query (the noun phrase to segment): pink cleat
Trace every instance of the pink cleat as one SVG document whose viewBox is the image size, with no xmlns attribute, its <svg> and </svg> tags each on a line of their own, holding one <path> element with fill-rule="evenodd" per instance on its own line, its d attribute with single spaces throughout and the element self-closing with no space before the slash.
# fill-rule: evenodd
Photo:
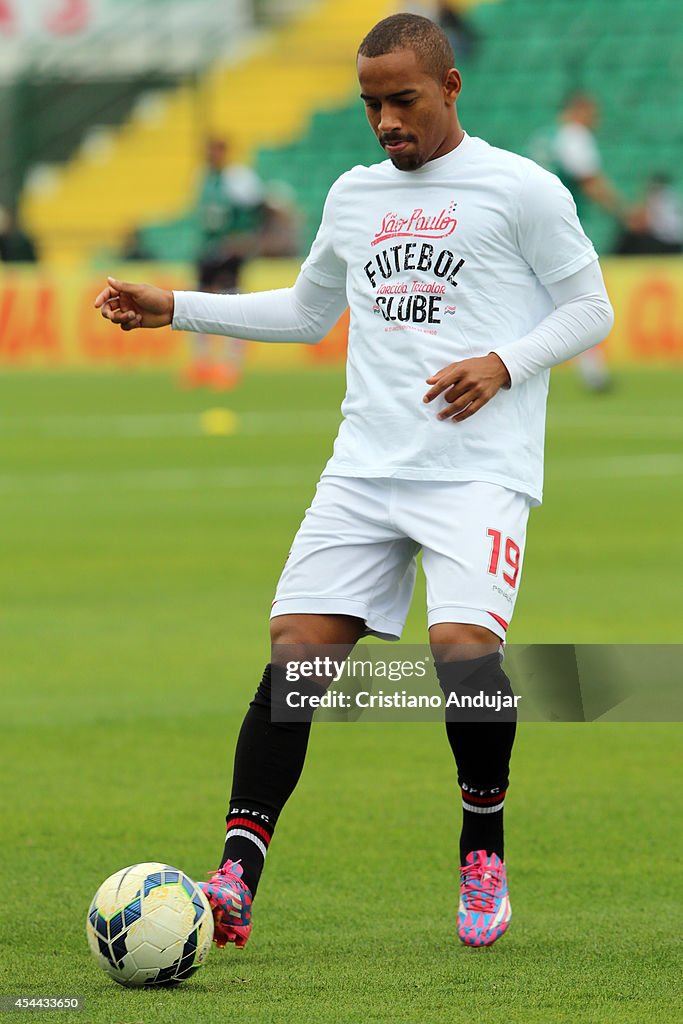
<svg viewBox="0 0 683 1024">
<path fill-rule="evenodd" d="M 224 948 L 227 943 L 234 943 L 236 948 L 243 949 L 251 933 L 251 914 L 252 894 L 241 878 L 243 871 L 241 863 L 228 860 L 210 877 L 209 881 L 199 883 L 212 909 L 214 920 L 214 941 L 219 948 Z"/>
<path fill-rule="evenodd" d="M 495 853 L 488 856 L 484 850 L 470 852 L 466 858 L 466 864 L 460 869 L 460 900 L 458 916 L 458 936 L 464 944 L 475 947 L 491 945 L 506 932 L 511 918 L 511 908 L 508 893 L 506 866 Z"/>
</svg>

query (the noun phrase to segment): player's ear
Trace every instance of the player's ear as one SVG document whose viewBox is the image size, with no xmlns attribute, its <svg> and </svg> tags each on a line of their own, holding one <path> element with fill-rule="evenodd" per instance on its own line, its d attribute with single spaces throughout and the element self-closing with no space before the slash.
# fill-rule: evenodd
<svg viewBox="0 0 683 1024">
<path fill-rule="evenodd" d="M 450 105 L 454 104 L 461 91 L 462 85 L 462 81 L 460 73 L 455 67 L 448 71 L 444 77 L 442 88 L 446 105 Z"/>
</svg>

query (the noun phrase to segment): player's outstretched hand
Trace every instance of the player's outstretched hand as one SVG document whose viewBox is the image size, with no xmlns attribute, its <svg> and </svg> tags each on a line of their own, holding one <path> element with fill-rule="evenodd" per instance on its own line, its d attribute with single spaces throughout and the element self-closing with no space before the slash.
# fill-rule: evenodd
<svg viewBox="0 0 683 1024">
<path fill-rule="evenodd" d="M 486 356 L 467 359 L 442 368 L 425 382 L 432 385 L 422 401 L 429 403 L 441 395 L 449 404 L 437 414 L 437 418 L 441 420 L 450 419 L 461 422 L 472 416 L 488 402 L 500 389 L 509 387 L 511 382 L 508 371 L 501 359 L 495 353 L 490 353 Z"/>
<path fill-rule="evenodd" d="M 173 293 L 147 284 L 123 282 L 108 276 L 108 284 L 95 299 L 95 307 L 100 309 L 102 316 L 127 331 L 140 327 L 151 328 L 166 326 L 172 323 L 174 307 Z"/>
</svg>

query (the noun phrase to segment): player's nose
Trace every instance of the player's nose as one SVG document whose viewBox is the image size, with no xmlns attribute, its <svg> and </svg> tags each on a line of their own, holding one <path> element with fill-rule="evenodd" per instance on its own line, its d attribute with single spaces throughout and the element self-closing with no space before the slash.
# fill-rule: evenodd
<svg viewBox="0 0 683 1024">
<path fill-rule="evenodd" d="M 402 123 L 397 111 L 391 107 L 383 106 L 381 112 L 380 121 L 378 127 L 380 133 L 386 135 L 400 132 Z"/>
</svg>

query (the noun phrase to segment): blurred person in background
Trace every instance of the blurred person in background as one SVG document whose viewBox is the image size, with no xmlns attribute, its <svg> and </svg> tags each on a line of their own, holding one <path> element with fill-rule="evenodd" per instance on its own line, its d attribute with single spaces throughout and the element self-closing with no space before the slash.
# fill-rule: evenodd
<svg viewBox="0 0 683 1024">
<path fill-rule="evenodd" d="M 560 112 L 557 126 L 549 132 L 541 133 L 531 142 L 531 156 L 557 175 L 573 196 L 579 218 L 583 218 L 591 203 L 596 204 L 623 225 L 629 217 L 628 205 L 617 189 L 605 174 L 595 133 L 599 120 L 599 107 L 594 97 L 585 92 L 574 92 L 567 99 Z M 576 361 L 580 375 L 587 389 L 596 392 L 608 391 L 613 383 L 603 349 L 596 347 L 581 354 Z"/>
<path fill-rule="evenodd" d="M 683 206 L 669 176 L 663 173 L 657 173 L 650 176 L 646 185 L 644 197 L 631 213 L 615 250 L 620 255 L 670 255 L 683 253 Z"/>
<path fill-rule="evenodd" d="M 253 169 L 231 161 L 229 143 L 225 138 L 211 137 L 206 142 L 205 165 L 199 187 L 196 210 L 200 239 L 197 269 L 198 288 L 203 291 L 218 293 L 236 293 L 238 286 L 239 275 L 246 261 L 258 257 L 286 257 L 296 253 L 295 220 L 290 206 L 283 196 L 269 191 Z M 209 336 L 199 335 L 193 338 L 192 362 L 183 374 L 183 382 L 188 386 L 209 386 L 219 389 L 233 388 L 239 382 L 242 370 L 243 342 L 230 338 L 220 338 L 221 352 L 217 361 L 212 358 Z"/>
<path fill-rule="evenodd" d="M 457 59 L 466 61 L 474 56 L 479 43 L 479 34 L 463 12 L 457 0 L 438 0 L 434 16 L 435 21 L 443 31 L 452 46 Z"/>
<path fill-rule="evenodd" d="M 551 140 L 550 157 L 551 167 L 573 195 L 580 219 L 585 213 L 590 203 L 595 203 L 620 222 L 624 222 L 629 212 L 627 203 L 604 172 L 600 153 L 595 134 L 600 114 L 597 102 L 589 93 L 577 92 L 570 96 L 560 112 L 558 125 Z"/>
<path fill-rule="evenodd" d="M 436 0 L 436 2 L 420 2 L 404 5 L 409 11 L 418 15 L 430 17 L 441 29 L 451 45 L 457 60 L 466 61 L 475 55 L 480 39 L 480 35 L 462 9 L 462 3 L 458 0 Z"/>
<path fill-rule="evenodd" d="M 22 227 L 15 212 L 8 208 L 0 207 L 0 260 L 9 263 L 34 263 L 39 259 L 35 243 Z"/>
<path fill-rule="evenodd" d="M 121 259 L 127 262 L 138 262 L 152 260 L 155 258 L 145 243 L 144 237 L 141 229 L 134 227 L 128 231 L 124 237 L 121 249 Z"/>
</svg>

